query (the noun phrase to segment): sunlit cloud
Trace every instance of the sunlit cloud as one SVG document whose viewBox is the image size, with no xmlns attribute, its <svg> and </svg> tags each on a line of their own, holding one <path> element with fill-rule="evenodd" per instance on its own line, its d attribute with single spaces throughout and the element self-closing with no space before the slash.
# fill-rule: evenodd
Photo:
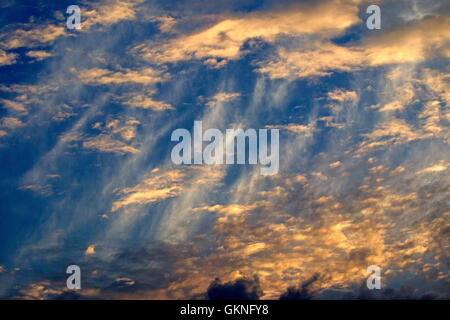
<svg viewBox="0 0 450 320">
<path fill-rule="evenodd" d="M 81 4 L 82 30 L 67 31 L 62 11 L 41 18 L 33 11 L 34 20 L 20 24 L 9 18 L 6 27 L 0 30 L 0 65 L 4 77 L 0 89 L 0 147 L 5 167 L 2 173 L 2 233 L 11 247 L 5 248 L 5 260 L 0 267 L 0 297 L 23 299 L 95 298 L 118 299 L 204 299 L 211 284 L 235 283 L 243 278 L 261 292 L 262 299 L 277 299 L 290 287 L 298 288 L 307 283 L 312 298 L 357 298 L 366 279 L 368 265 L 380 265 L 385 286 L 412 288 L 412 299 L 429 292 L 439 299 L 448 292 L 448 228 L 450 89 L 447 61 L 449 54 L 449 22 L 444 3 L 436 6 L 425 3 L 401 10 L 391 1 L 378 2 L 382 9 L 382 29 L 368 30 L 365 24 L 367 2 L 350 0 L 289 3 L 176 3 L 104 0 Z M 205 128 L 280 129 L 280 171 L 272 176 L 260 176 L 258 165 L 175 165 L 171 160 L 171 134 L 177 127 L 192 131 L 193 121 L 202 121 Z M 83 267 L 83 291 L 70 293 L 61 279 L 68 260 Z"/>
<path fill-rule="evenodd" d="M 17 54 L 12 53 L 8 53 L 5 51 L 0 49 L 0 66 L 6 65 L 10 65 L 15 63 L 16 61 Z"/>
</svg>

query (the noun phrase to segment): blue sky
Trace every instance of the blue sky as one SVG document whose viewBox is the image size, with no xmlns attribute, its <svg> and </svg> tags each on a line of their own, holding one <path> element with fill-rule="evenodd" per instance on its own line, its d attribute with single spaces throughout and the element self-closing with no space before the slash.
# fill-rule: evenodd
<svg viewBox="0 0 450 320">
<path fill-rule="evenodd" d="M 316 298 L 348 298 L 360 296 L 370 264 L 381 266 L 383 290 L 373 295 L 386 295 L 387 287 L 413 299 L 428 294 L 438 298 L 448 297 L 449 160 L 450 88 L 449 80 L 450 36 L 450 8 L 442 1 L 367 1 L 358 0 L 298 1 L 71 1 L 3 1 L 0 12 L 0 298 L 56 299 L 73 293 L 77 298 L 201 299 L 215 277 L 229 283 L 257 276 L 263 299 L 277 299 L 286 289 L 313 278 L 311 293 Z M 171 162 L 171 132 L 177 128 L 192 129 L 195 120 L 202 120 L 204 128 L 275 128 L 280 130 L 280 171 L 273 176 L 261 176 L 258 165 L 177 166 Z M 66 267 L 72 263 L 81 266 L 83 289 L 74 293 L 65 288 Z M 66 8 L 74 3 L 81 8 L 81 30 L 66 29 Z M 366 8 L 375 3 L 381 7 L 381 30 L 368 30 Z"/>
</svg>

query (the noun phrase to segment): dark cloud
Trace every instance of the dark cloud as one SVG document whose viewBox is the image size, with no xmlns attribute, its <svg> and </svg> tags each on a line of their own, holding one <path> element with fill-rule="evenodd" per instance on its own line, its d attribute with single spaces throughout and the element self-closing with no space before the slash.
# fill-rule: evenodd
<svg viewBox="0 0 450 320">
<path fill-rule="evenodd" d="M 434 300 L 449 299 L 448 294 L 444 294 L 435 292 L 425 292 L 417 288 L 415 288 L 405 285 L 397 289 L 391 287 L 387 287 L 383 289 L 377 290 L 369 290 L 364 282 L 359 289 L 353 293 L 345 295 L 343 299 L 370 300 Z"/>
<path fill-rule="evenodd" d="M 320 274 L 317 273 L 312 276 L 306 280 L 301 283 L 298 287 L 289 287 L 286 292 L 282 293 L 280 296 L 280 300 L 311 300 L 316 294 L 312 286 L 320 279 Z"/>
<path fill-rule="evenodd" d="M 206 299 L 211 300 L 258 300 L 263 294 L 258 277 L 254 276 L 253 278 L 244 278 L 238 279 L 232 282 L 228 282 L 223 284 L 221 283 L 219 278 L 216 278 L 210 285 L 207 290 L 206 295 Z"/>
<path fill-rule="evenodd" d="M 437 283 L 435 287 L 429 285 L 427 288 L 423 287 L 423 280 L 413 279 L 409 279 L 409 281 L 405 281 L 399 284 L 394 281 L 383 284 L 381 289 L 368 289 L 365 280 L 346 289 L 335 287 L 323 290 L 313 296 L 313 299 L 340 300 L 448 300 L 449 298 L 448 291 L 449 293 L 448 287 L 444 287 Z"/>
<path fill-rule="evenodd" d="M 52 295 L 48 297 L 48 299 L 57 300 L 78 300 L 82 299 L 82 296 L 76 292 L 72 291 L 66 291 L 58 295 Z"/>
</svg>

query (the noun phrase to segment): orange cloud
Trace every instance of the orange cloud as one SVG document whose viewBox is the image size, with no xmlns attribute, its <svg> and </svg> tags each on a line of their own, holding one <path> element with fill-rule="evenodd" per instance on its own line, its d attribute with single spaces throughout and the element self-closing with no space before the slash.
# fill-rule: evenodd
<svg viewBox="0 0 450 320">
<path fill-rule="evenodd" d="M 0 66 L 6 65 L 10 65 L 15 63 L 16 61 L 17 54 L 13 53 L 8 53 L 5 51 L 0 49 Z"/>
<path fill-rule="evenodd" d="M 139 150 L 132 146 L 128 145 L 122 141 L 116 140 L 109 136 L 104 134 L 101 134 L 95 137 L 90 138 L 83 142 L 83 148 L 89 149 L 102 152 L 110 152 L 122 154 L 129 153 L 138 153 Z"/>
<path fill-rule="evenodd" d="M 49 57 L 53 56 L 53 54 L 49 52 L 42 50 L 31 50 L 33 51 L 29 51 L 25 54 L 29 57 L 34 58 L 39 61 L 43 60 Z"/>
<path fill-rule="evenodd" d="M 315 34 L 325 36 L 337 35 L 350 26 L 359 22 L 357 1 L 345 1 L 339 1 L 340 10 L 336 10 L 337 1 L 329 1 L 312 4 L 298 4 L 290 8 L 278 11 L 262 11 L 241 15 L 222 17 L 221 21 L 203 30 L 193 34 L 179 37 L 168 41 L 162 45 L 151 43 L 139 45 L 133 50 L 145 59 L 158 63 L 176 62 L 189 59 L 218 58 L 229 60 L 238 59 L 241 54 L 240 47 L 248 40 L 254 38 L 261 38 L 268 42 L 273 42 L 282 35 Z"/>
<path fill-rule="evenodd" d="M 107 69 L 95 68 L 91 68 L 93 69 L 88 69 L 77 71 L 79 79 L 85 83 L 100 84 L 118 84 L 131 83 L 148 84 L 152 84 L 163 81 L 167 79 L 167 75 L 160 71 L 150 68 L 144 68 L 136 71 L 127 69 L 121 71 L 115 72 Z"/>
<path fill-rule="evenodd" d="M 220 92 L 222 93 L 218 93 L 211 98 L 209 100 L 207 104 L 206 105 L 210 107 L 214 107 L 221 103 L 232 101 L 239 97 L 240 95 L 239 93 L 227 92 Z"/>
<path fill-rule="evenodd" d="M 85 255 L 93 255 L 95 252 L 95 247 L 97 246 L 93 245 L 89 245 L 87 249 L 85 251 Z"/>
</svg>

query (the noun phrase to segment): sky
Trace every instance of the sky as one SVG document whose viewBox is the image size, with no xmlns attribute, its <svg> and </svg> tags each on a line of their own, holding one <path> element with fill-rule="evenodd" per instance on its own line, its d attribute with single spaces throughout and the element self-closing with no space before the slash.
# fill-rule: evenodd
<svg viewBox="0 0 450 320">
<path fill-rule="evenodd" d="M 256 1 L 157 0 L 41 1 L 3 0 L 0 5 L 0 299 L 214 299 L 222 297 L 257 299 L 423 299 L 448 299 L 450 292 L 450 201 L 450 5 L 447 1 L 383 0 Z M 279 129 L 279 171 L 272 175 L 260 175 L 260 165 L 175 165 L 171 159 L 171 133 L 178 128 L 193 129 L 194 121 L 202 121 L 204 128 Z M 366 8 L 374 3 L 381 8 L 381 29 L 368 29 Z M 366 285 L 369 265 L 381 267 L 381 290 L 368 290 Z M 78 265 L 81 270 L 81 290 L 67 289 L 68 265 Z M 81 11 L 81 30 L 67 28 L 67 6 L 78 5 Z"/>
</svg>

